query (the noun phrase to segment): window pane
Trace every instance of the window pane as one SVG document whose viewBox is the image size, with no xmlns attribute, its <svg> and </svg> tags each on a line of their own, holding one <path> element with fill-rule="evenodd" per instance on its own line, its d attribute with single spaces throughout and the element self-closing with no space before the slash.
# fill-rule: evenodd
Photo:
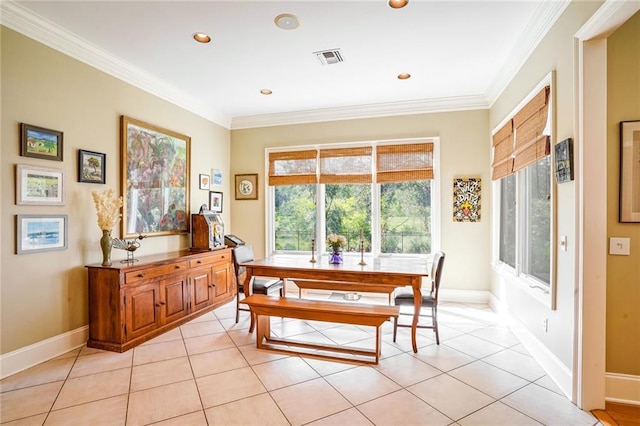
<svg viewBox="0 0 640 426">
<path fill-rule="evenodd" d="M 523 272 L 540 280 L 546 284 L 550 284 L 550 263 L 551 249 L 550 245 L 551 205 L 550 194 L 551 186 L 551 176 L 550 155 L 525 169 L 526 202 L 525 233 L 526 242 L 524 241 L 525 254 Z"/>
<path fill-rule="evenodd" d="M 516 177 L 517 175 L 513 174 L 501 179 L 500 184 L 501 188 L 500 219 L 500 237 L 499 260 L 515 268 L 516 250 Z"/>
<path fill-rule="evenodd" d="M 310 251 L 316 220 L 316 184 L 310 184 L 306 185 L 297 185 L 275 186 L 275 249 L 289 251 Z"/>
<path fill-rule="evenodd" d="M 381 184 L 380 214 L 382 231 L 381 240 L 381 253 L 413 253 L 426 254 L 431 252 L 431 180 L 421 180 L 419 181 L 412 181 Z"/>
<path fill-rule="evenodd" d="M 360 248 L 360 234 L 364 233 L 364 248 L 366 252 L 371 252 L 371 184 L 326 184 L 325 189 L 325 201 L 326 235 L 336 234 L 345 236 L 347 241 L 344 251 L 358 252 Z M 323 245 L 317 247 L 322 251 Z M 326 243 L 323 250 L 327 250 Z"/>
</svg>

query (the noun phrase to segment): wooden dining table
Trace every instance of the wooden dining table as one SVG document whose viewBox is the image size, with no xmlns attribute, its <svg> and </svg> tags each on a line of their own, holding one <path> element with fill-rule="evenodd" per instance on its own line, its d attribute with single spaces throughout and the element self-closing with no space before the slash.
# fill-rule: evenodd
<svg viewBox="0 0 640 426">
<path fill-rule="evenodd" d="M 299 288 L 343 291 L 349 293 L 361 292 L 384 293 L 390 295 L 395 288 L 409 286 L 413 288 L 414 300 L 414 311 L 411 334 L 413 351 L 417 353 L 416 333 L 422 297 L 421 288 L 423 278 L 427 277 L 429 269 L 427 259 L 414 257 L 365 257 L 345 255 L 343 263 L 339 264 L 330 264 L 327 256 L 321 256 L 313 262 L 310 256 L 298 255 L 282 255 L 278 254 L 239 265 L 246 267 L 246 276 L 244 286 L 245 296 L 249 296 L 252 290 L 250 285 L 252 276 L 276 277 L 284 280 L 286 290 L 287 280 L 293 280 Z"/>
</svg>

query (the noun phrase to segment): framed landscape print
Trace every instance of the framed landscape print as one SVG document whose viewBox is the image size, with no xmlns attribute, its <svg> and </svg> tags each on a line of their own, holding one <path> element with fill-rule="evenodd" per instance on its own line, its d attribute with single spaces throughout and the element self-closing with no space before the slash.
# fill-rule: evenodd
<svg viewBox="0 0 640 426">
<path fill-rule="evenodd" d="M 65 250 L 67 247 L 67 215 L 16 215 L 16 254 L 22 254 L 58 250 Z"/>
<path fill-rule="evenodd" d="M 30 125 L 25 123 L 21 123 L 21 156 L 33 157 L 38 158 L 56 161 L 63 161 L 63 132 Z"/>
<path fill-rule="evenodd" d="M 21 205 L 64 205 L 64 171 L 60 169 L 40 167 L 27 165 L 16 165 L 16 204 Z"/>
<path fill-rule="evenodd" d="M 235 200 L 254 200 L 258 199 L 258 174 L 236 174 L 235 177 Z"/>
<path fill-rule="evenodd" d="M 149 124 L 122 115 L 121 120 L 122 186 L 123 202 L 123 215 L 121 223 L 122 238 L 135 237 L 141 234 L 152 236 L 188 233 L 189 229 L 190 175 L 190 137 L 150 124 Z"/>
<path fill-rule="evenodd" d="M 78 182 L 93 183 L 104 184 L 106 181 L 106 155 L 107 154 L 83 150 L 78 150 Z"/>
<path fill-rule="evenodd" d="M 624 121 L 620 123 L 620 137 L 621 141 L 620 156 L 620 203 L 619 222 L 640 222 L 640 121 Z"/>
</svg>

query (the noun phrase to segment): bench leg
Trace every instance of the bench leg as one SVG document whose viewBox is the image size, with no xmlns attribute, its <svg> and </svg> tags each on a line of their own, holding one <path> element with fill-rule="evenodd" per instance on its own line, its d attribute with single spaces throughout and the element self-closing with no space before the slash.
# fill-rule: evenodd
<svg viewBox="0 0 640 426">
<path fill-rule="evenodd" d="M 375 364 L 378 364 L 381 353 L 381 343 L 382 345 L 381 339 L 381 335 L 380 330 L 381 326 L 377 326 L 376 329 L 376 349 Z"/>
<path fill-rule="evenodd" d="M 256 323 L 256 348 L 263 348 L 263 344 L 269 339 L 270 335 L 270 317 L 263 315 L 257 315 Z"/>
</svg>

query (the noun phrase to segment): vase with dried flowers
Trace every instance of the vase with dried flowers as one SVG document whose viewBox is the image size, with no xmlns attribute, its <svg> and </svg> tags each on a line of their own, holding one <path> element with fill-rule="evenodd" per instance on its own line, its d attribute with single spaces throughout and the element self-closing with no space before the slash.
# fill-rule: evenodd
<svg viewBox="0 0 640 426">
<path fill-rule="evenodd" d="M 331 251 L 329 259 L 329 264 L 341 264 L 343 261 L 342 253 L 342 249 L 346 243 L 346 239 L 343 235 L 330 234 L 327 238 L 327 242 L 331 248 Z"/>
<path fill-rule="evenodd" d="M 103 234 L 100 241 L 103 257 L 102 266 L 111 266 L 111 250 L 113 242 L 111 235 L 111 231 L 121 216 L 120 209 L 123 204 L 122 196 L 116 196 L 112 188 L 101 191 L 95 190 L 91 192 L 96 209 L 98 225 L 102 231 Z"/>
</svg>

